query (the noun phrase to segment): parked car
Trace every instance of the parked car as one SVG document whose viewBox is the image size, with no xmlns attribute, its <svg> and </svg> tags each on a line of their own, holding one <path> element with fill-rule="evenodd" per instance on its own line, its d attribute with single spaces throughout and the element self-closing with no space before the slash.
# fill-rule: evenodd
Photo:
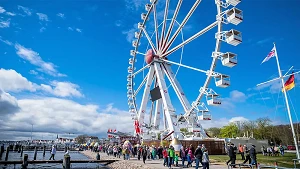
<svg viewBox="0 0 300 169">
<path fill-rule="evenodd" d="M 295 145 L 287 145 L 287 149 L 290 150 L 296 150 L 296 149 Z"/>
</svg>

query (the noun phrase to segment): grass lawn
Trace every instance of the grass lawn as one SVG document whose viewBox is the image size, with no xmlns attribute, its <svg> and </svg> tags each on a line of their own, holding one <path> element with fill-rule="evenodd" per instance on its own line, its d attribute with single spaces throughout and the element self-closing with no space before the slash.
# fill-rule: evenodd
<svg viewBox="0 0 300 169">
<path fill-rule="evenodd" d="M 259 163 L 265 165 L 270 165 L 274 166 L 274 163 L 277 162 L 278 166 L 282 167 L 286 167 L 293 168 L 294 166 L 292 159 L 294 159 L 296 158 L 296 154 L 294 153 L 284 153 L 286 154 L 282 157 L 283 156 L 263 156 L 262 154 L 258 154 L 257 157 L 258 164 Z M 212 162 L 223 163 L 225 164 L 229 159 L 230 158 L 226 155 L 209 155 L 209 157 Z M 237 158 L 236 163 L 241 163 L 244 161 L 242 160 L 241 159 L 241 155 L 239 154 L 237 154 Z M 297 167 L 299 167 L 300 166 L 299 163 Z"/>
</svg>

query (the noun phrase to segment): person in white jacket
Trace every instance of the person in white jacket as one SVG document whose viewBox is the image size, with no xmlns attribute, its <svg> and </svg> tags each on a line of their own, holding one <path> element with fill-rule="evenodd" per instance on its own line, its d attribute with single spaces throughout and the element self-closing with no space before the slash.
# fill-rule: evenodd
<svg viewBox="0 0 300 169">
<path fill-rule="evenodd" d="M 55 159 L 54 158 L 56 153 L 56 149 L 54 145 L 53 144 L 50 154 L 51 152 L 51 156 L 49 160 L 51 160 L 53 158 L 54 161 Z"/>
<path fill-rule="evenodd" d="M 207 149 L 204 149 L 203 155 L 202 158 L 202 163 L 203 169 L 209 169 L 209 163 L 210 163 L 208 154 Z"/>
</svg>

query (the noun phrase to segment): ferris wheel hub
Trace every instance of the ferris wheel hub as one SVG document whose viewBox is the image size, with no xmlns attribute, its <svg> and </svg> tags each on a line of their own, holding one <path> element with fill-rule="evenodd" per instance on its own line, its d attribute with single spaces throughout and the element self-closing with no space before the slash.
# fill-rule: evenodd
<svg viewBox="0 0 300 169">
<path fill-rule="evenodd" d="M 145 59 L 146 63 L 149 64 L 153 62 L 154 58 L 159 58 L 159 56 L 154 53 L 152 49 L 150 49 L 146 52 Z"/>
</svg>

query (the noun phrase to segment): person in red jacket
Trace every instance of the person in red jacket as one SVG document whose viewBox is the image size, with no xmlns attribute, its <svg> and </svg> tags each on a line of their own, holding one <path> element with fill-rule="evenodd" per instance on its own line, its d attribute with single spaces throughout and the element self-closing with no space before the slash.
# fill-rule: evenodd
<svg viewBox="0 0 300 169">
<path fill-rule="evenodd" d="M 168 154 L 167 149 L 165 146 L 162 152 L 164 160 L 163 166 L 164 165 L 165 167 L 168 163 Z"/>
</svg>

